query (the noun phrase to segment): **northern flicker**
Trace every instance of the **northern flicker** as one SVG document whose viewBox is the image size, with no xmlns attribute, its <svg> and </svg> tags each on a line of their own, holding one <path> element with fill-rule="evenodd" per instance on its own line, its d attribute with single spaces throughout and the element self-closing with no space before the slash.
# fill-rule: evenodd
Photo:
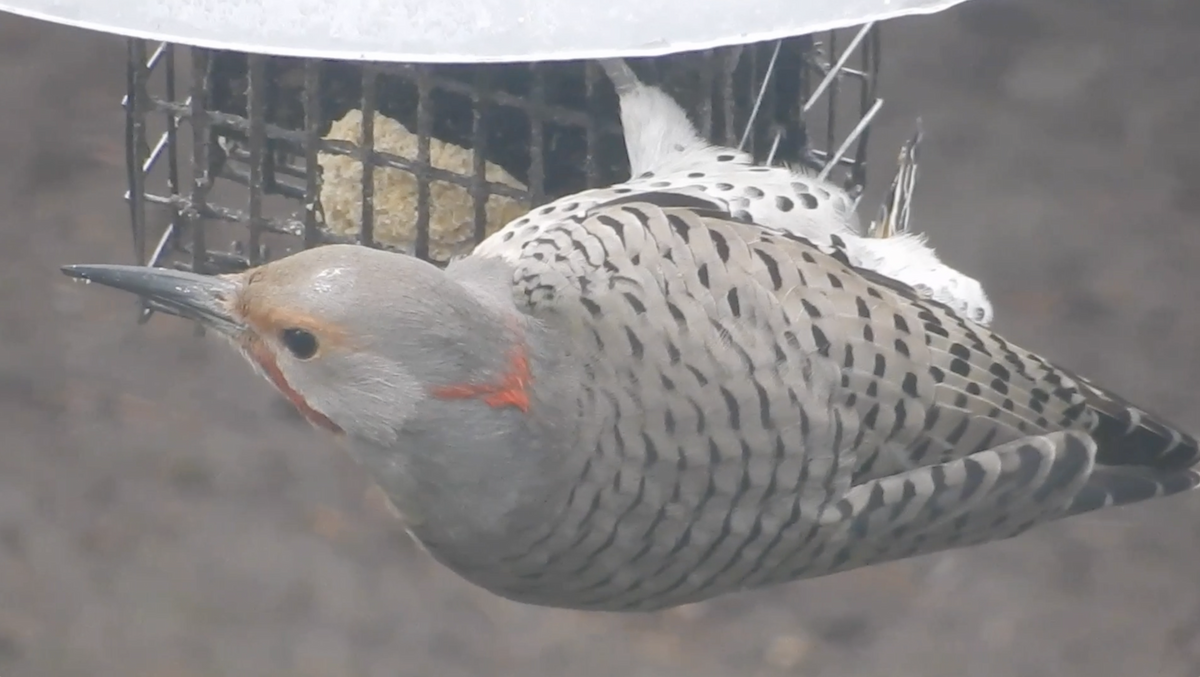
<svg viewBox="0 0 1200 677">
<path fill-rule="evenodd" d="M 224 334 L 314 425 L 334 433 L 392 499 L 412 535 L 440 562 L 478 586 L 518 602 L 583 610 L 640 611 L 663 609 L 734 592 L 1017 535 L 1039 523 L 1189 490 L 1199 483 L 1197 439 L 889 277 L 855 266 L 845 252 L 732 214 L 730 203 L 672 191 L 564 198 L 505 228 L 444 269 L 402 254 L 344 244 L 313 248 L 239 274 L 210 277 L 171 270 L 109 265 L 67 266 L 66 274 L 149 297 Z"/>
</svg>

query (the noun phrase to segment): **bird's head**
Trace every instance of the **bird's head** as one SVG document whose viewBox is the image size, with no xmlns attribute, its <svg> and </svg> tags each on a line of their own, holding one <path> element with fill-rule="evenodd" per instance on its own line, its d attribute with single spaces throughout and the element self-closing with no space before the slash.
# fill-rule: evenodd
<svg viewBox="0 0 1200 677">
<path fill-rule="evenodd" d="M 111 265 L 76 265 L 63 268 L 67 275 L 131 292 L 150 299 L 229 338 L 267 379 L 314 425 L 389 445 L 420 404 L 430 399 L 474 401 L 496 407 L 529 405 L 522 391 L 526 367 L 521 333 L 511 299 L 474 291 L 435 266 L 411 257 L 353 245 L 333 245 L 307 250 L 238 274 L 211 276 L 160 268 Z M 481 266 L 478 275 L 497 275 L 498 290 L 505 271 Z"/>
</svg>

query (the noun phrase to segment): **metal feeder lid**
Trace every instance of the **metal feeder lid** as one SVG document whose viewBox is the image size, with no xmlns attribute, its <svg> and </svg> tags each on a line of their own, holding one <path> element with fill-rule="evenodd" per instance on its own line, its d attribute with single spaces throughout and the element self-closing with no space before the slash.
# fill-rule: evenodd
<svg viewBox="0 0 1200 677">
<path fill-rule="evenodd" d="M 790 37 L 908 15 L 935 13 L 966 0 L 649 0 L 0 0 L 0 10 L 45 20 L 127 36 L 212 48 L 299 57 L 401 62 L 474 63 L 649 56 Z"/>
</svg>

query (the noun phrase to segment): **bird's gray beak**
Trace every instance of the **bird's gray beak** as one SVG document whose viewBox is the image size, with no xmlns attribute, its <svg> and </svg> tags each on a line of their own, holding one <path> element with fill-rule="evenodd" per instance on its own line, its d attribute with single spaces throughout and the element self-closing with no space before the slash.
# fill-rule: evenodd
<svg viewBox="0 0 1200 677">
<path fill-rule="evenodd" d="M 232 336 L 243 331 L 244 325 L 229 313 L 229 304 L 239 288 L 238 283 L 228 278 L 202 275 L 170 269 L 137 266 L 97 264 L 93 265 L 71 265 L 62 267 L 62 272 L 71 277 L 131 292 L 154 302 L 165 310 L 200 322 L 216 331 Z"/>
</svg>

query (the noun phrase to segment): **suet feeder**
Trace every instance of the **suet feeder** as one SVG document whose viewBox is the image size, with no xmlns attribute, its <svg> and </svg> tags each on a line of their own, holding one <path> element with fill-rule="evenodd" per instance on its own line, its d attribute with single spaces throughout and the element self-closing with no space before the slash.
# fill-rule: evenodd
<svg viewBox="0 0 1200 677">
<path fill-rule="evenodd" d="M 476 242 L 533 207 L 566 194 L 629 178 L 616 95 L 594 58 L 624 56 L 645 81 L 659 85 L 680 101 L 711 142 L 746 148 L 761 162 L 806 164 L 860 195 L 867 181 L 866 148 L 872 121 L 880 109 L 881 19 L 937 11 L 960 0 L 712 0 L 708 2 L 617 0 L 600 3 L 565 0 L 514 3 L 509 0 L 396 0 L 230 0 L 214 3 L 192 0 L 9 0 L 0 9 L 120 34 L 128 38 L 126 117 L 127 193 L 135 262 L 214 273 L 239 270 L 301 248 L 346 241 L 398 249 L 439 263 L 469 251 Z"/>
</svg>

